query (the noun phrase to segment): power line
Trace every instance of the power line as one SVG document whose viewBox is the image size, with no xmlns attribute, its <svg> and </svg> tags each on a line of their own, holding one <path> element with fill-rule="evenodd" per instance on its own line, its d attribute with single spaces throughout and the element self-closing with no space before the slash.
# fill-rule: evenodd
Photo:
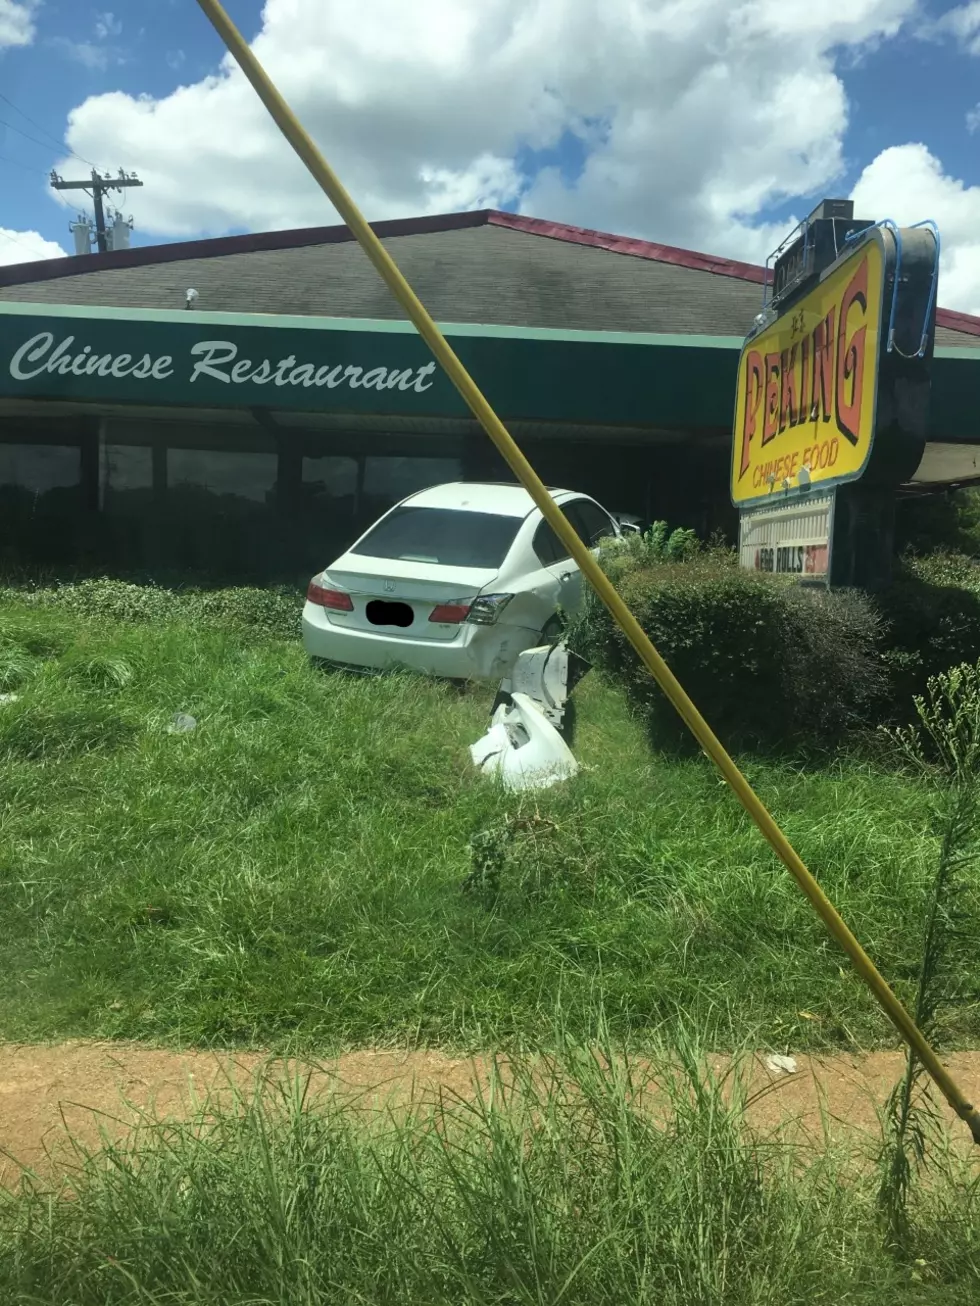
<svg viewBox="0 0 980 1306">
<path fill-rule="evenodd" d="M 38 138 L 33 136 L 12 124 L 0 119 L 0 127 L 4 127 L 19 134 L 26 139 L 50 152 L 53 147 L 47 142 L 43 141 Z M 64 149 L 67 147 L 60 147 Z"/>
<path fill-rule="evenodd" d="M 30 117 L 26 112 L 21 109 L 6 95 L 0 92 L 0 99 L 9 106 L 33 127 L 54 142 L 56 148 L 60 151 L 67 151 L 70 155 L 86 163 L 91 167 L 95 166 L 91 161 L 68 149 L 63 140 L 58 140 L 54 133 L 50 132 L 43 126 Z"/>
<path fill-rule="evenodd" d="M 44 149 L 49 153 L 55 148 L 51 144 L 29 134 L 18 127 L 4 120 L 0 120 L 0 127 L 5 127 Z M 62 144 L 56 148 L 58 152 L 78 159 L 82 162 L 88 163 L 66 145 Z"/>
</svg>

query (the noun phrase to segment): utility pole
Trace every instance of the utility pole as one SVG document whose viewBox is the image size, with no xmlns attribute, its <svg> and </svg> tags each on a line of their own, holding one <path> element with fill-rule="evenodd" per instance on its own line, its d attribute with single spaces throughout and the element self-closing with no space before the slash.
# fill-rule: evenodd
<svg viewBox="0 0 980 1306">
<path fill-rule="evenodd" d="M 140 187 L 144 184 L 133 174 L 127 174 L 121 168 L 117 177 L 103 176 L 93 169 L 90 180 L 82 181 L 65 181 L 55 171 L 51 172 L 51 184 L 53 189 L 61 191 L 83 190 L 93 198 L 95 213 L 97 246 L 100 253 L 106 253 L 108 248 L 103 195 L 110 191 L 123 192 L 126 188 Z"/>
</svg>

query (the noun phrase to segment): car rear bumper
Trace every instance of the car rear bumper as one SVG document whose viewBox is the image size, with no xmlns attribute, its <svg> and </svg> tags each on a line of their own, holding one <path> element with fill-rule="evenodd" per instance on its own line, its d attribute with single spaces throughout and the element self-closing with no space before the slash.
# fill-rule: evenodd
<svg viewBox="0 0 980 1306">
<path fill-rule="evenodd" d="M 535 645 L 539 639 L 539 632 L 501 622 L 489 627 L 461 623 L 459 635 L 450 641 L 422 640 L 343 627 L 330 623 L 323 609 L 307 602 L 302 619 L 302 643 L 309 656 L 328 662 L 377 670 L 401 667 L 442 678 L 498 680 L 507 675 L 520 652 Z"/>
</svg>

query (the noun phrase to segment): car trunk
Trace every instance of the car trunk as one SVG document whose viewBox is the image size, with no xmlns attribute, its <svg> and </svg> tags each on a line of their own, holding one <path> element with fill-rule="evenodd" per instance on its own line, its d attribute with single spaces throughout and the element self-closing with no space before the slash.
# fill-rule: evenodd
<svg viewBox="0 0 980 1306">
<path fill-rule="evenodd" d="M 496 571 L 489 569 L 453 568 L 411 561 L 347 554 L 323 574 L 322 585 L 348 592 L 354 606 L 351 612 L 326 609 L 327 619 L 334 625 L 412 639 L 451 640 L 459 633 L 460 619 L 442 622 L 429 620 L 435 609 L 442 605 L 461 603 L 467 605 L 496 578 Z"/>
</svg>

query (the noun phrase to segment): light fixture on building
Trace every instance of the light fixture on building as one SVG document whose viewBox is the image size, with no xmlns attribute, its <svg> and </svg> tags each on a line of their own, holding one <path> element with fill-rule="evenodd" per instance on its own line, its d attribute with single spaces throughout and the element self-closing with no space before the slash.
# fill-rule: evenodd
<svg viewBox="0 0 980 1306">
<path fill-rule="evenodd" d="M 190 288 L 186 291 L 185 309 L 191 309 L 199 297 L 199 293 L 196 289 Z"/>
</svg>

